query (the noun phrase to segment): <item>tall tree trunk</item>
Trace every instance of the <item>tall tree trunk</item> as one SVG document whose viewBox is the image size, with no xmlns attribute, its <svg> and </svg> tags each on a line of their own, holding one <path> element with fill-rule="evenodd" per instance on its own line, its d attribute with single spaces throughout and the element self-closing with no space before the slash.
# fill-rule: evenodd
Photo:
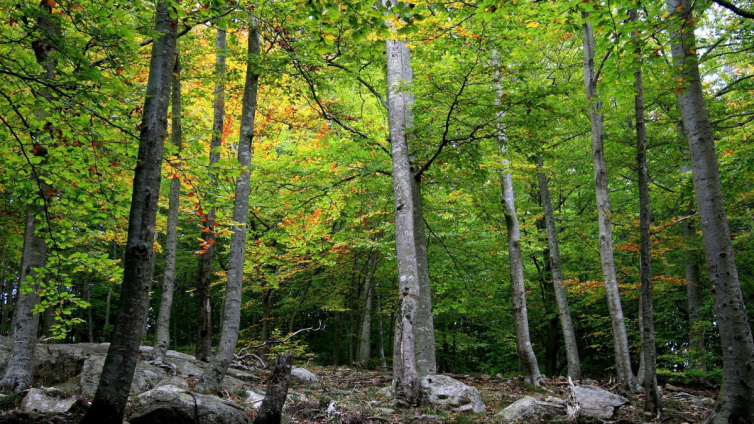
<svg viewBox="0 0 754 424">
<path fill-rule="evenodd" d="M 574 327 L 572 321 L 566 292 L 562 284 L 563 278 L 559 247 L 559 243 L 552 204 L 550 196 L 547 177 L 543 170 L 543 160 L 537 156 L 535 160 L 538 168 L 538 179 L 540 194 L 548 236 L 549 260 L 553 278 L 553 284 L 565 346 L 568 366 L 568 375 L 574 380 L 581 379 L 581 369 Z"/>
<path fill-rule="evenodd" d="M 214 238 L 216 209 L 213 204 L 207 213 L 202 237 L 209 247 L 199 258 L 197 278 L 197 289 L 198 333 L 196 351 L 196 358 L 203 361 L 209 361 L 212 353 L 211 294 L 212 261 L 214 254 Z M 222 137 L 225 109 L 225 81 L 226 59 L 226 31 L 218 27 L 216 35 L 216 74 L 213 125 L 209 157 L 210 175 L 210 189 L 206 201 L 211 204 L 214 202 L 214 192 L 218 186 L 217 176 L 213 169 L 219 160 L 222 146 Z"/>
<path fill-rule="evenodd" d="M 85 424 L 121 421 L 128 398 L 144 329 L 149 300 L 149 289 L 152 277 L 154 231 L 158 206 L 161 177 L 161 165 L 167 126 L 167 115 L 175 56 L 177 20 L 173 18 L 166 3 L 160 1 L 156 6 L 155 32 L 160 34 L 153 43 L 146 97 L 145 101 L 134 180 L 124 265 L 124 273 L 116 322 L 111 342 L 92 406 L 81 422 Z"/>
<path fill-rule="evenodd" d="M 658 390 L 656 374 L 656 353 L 653 306 L 653 299 L 651 259 L 651 236 L 650 232 L 651 218 L 647 160 L 646 130 L 644 114 L 644 99 L 641 64 L 634 73 L 636 134 L 637 146 L 637 165 L 640 212 L 640 271 L 641 293 L 640 297 L 641 307 L 641 329 L 642 357 L 644 365 L 645 412 L 657 416 L 662 409 L 661 398 Z M 629 13 L 631 21 L 638 21 L 638 12 L 633 8 Z M 637 45 L 635 52 L 641 55 L 641 48 Z"/>
<path fill-rule="evenodd" d="M 624 389 L 635 390 L 635 379 L 631 369 L 628 340 L 617 281 L 615 263 L 613 253 L 613 240 L 611 223 L 609 194 L 603 140 L 603 116 L 601 112 L 602 105 L 597 93 L 597 77 L 594 64 L 594 36 L 591 23 L 585 22 L 583 26 L 584 76 L 587 97 L 590 103 L 591 144 L 599 225 L 599 239 L 602 270 L 613 333 L 617 376 Z M 583 18 L 588 19 L 588 13 L 583 13 Z"/>
<path fill-rule="evenodd" d="M 368 260 L 367 270 L 368 274 L 366 275 L 364 292 L 365 298 L 362 321 L 359 336 L 359 351 L 357 361 L 362 365 L 366 365 L 370 358 L 371 354 L 371 338 L 374 289 L 373 279 L 376 268 L 376 262 L 371 256 Z M 372 264 L 371 268 L 368 264 Z"/>
<path fill-rule="evenodd" d="M 238 339 L 240 327 L 241 303 L 248 213 L 250 190 L 250 169 L 253 150 L 255 112 L 257 108 L 258 66 L 260 55 L 260 40 L 259 31 L 255 19 L 249 16 L 249 25 L 248 52 L 246 76 L 242 105 L 240 136 L 238 147 L 238 161 L 243 170 L 236 183 L 233 219 L 235 223 L 229 248 L 228 275 L 226 283 L 223 322 L 220 341 L 215 354 L 198 382 L 198 386 L 204 390 L 218 391 L 232 359 Z"/>
<path fill-rule="evenodd" d="M 520 245 L 520 232 L 514 200 L 514 194 L 511 174 L 508 169 L 509 162 L 506 158 L 507 139 L 502 132 L 501 124 L 504 113 L 500 112 L 497 116 L 498 136 L 498 143 L 503 159 L 503 171 L 501 176 L 502 200 L 508 237 L 508 245 L 515 325 L 517 344 L 517 352 L 526 383 L 539 385 L 543 377 L 540 372 L 537 360 L 532 348 L 529 329 L 522 255 Z M 494 49 L 491 53 L 491 65 L 496 68 L 499 63 L 498 52 Z M 499 79 L 499 74 L 495 74 L 495 87 L 498 92 L 502 91 Z M 500 104 L 499 96 L 496 96 L 495 103 Z"/>
<path fill-rule="evenodd" d="M 520 232 L 514 200 L 512 177 L 509 171 L 505 169 L 501 178 L 502 188 L 502 201 L 504 208 L 506 226 L 508 238 L 508 247 L 515 322 L 515 326 L 517 345 L 517 351 L 525 383 L 539 385 L 543 379 L 531 343 L 529 330 L 525 283 L 523 269 L 523 263 L 520 244 Z M 506 150 L 501 143 L 501 150 L 504 155 Z M 508 167 L 508 160 L 504 160 L 504 166 Z"/>
<path fill-rule="evenodd" d="M 395 217 L 396 251 L 399 281 L 398 313 L 396 317 L 393 357 L 393 385 L 397 400 L 404 405 L 419 404 L 419 394 L 418 373 L 416 363 L 416 332 L 417 318 L 420 301 L 420 279 L 417 247 L 415 241 L 415 198 L 412 192 L 413 175 L 409 158 L 409 137 L 407 128 L 411 121 L 410 108 L 413 98 L 410 92 L 413 76 L 410 61 L 410 52 L 403 41 L 388 39 L 386 43 L 387 59 L 388 109 L 389 134 L 392 147 L 393 177 L 395 204 Z"/>
<path fill-rule="evenodd" d="M 171 179 L 170 184 L 167 230 L 165 246 L 165 262 L 163 276 L 161 301 L 158 318 L 156 325 L 156 337 L 154 349 L 154 363 L 163 363 L 170 343 L 169 327 L 176 277 L 175 273 L 176 269 L 177 231 L 181 184 L 180 179 L 176 176 Z M 181 65 L 179 48 L 177 47 L 173 73 L 172 92 L 172 128 L 171 139 L 178 153 L 179 159 L 182 146 L 181 108 Z M 174 174 L 179 170 L 173 170 Z"/>
<path fill-rule="evenodd" d="M 428 265 L 427 240 L 423 215 L 423 206 L 420 177 L 416 176 L 418 169 L 412 168 L 411 190 L 414 206 L 413 212 L 414 224 L 414 241 L 416 246 L 420 293 L 416 327 L 417 371 L 420 377 L 437 374 L 435 338 L 432 308 L 431 283 Z M 406 124 L 410 125 L 410 115 Z"/>
<path fill-rule="evenodd" d="M 51 200 L 48 194 L 50 187 L 42 177 L 42 169 L 48 161 L 46 149 L 42 146 L 36 154 L 42 161 L 31 169 L 31 181 L 38 194 L 37 198 L 27 206 L 21 269 L 19 273 L 18 297 L 14 309 L 12 347 L 6 362 L 6 368 L 0 383 L 0 390 L 19 392 L 28 388 L 32 383 L 35 349 L 40 317 L 34 311 L 34 307 L 40 302 L 38 273 L 46 264 L 47 247 L 44 237 L 38 234 L 37 227 L 41 220 L 45 220 L 47 206 Z M 52 7 L 45 2 L 41 2 L 37 26 L 44 35 L 32 43 L 37 63 L 43 68 L 41 79 L 51 81 L 55 79 L 55 71 L 56 61 L 50 55 L 53 48 L 47 40 L 60 36 L 61 30 L 53 15 Z M 47 113 L 43 109 L 36 114 L 37 121 L 42 121 Z M 51 99 L 51 94 L 46 90 L 42 95 L 48 103 Z M 33 137 L 41 145 L 50 140 Z"/>
<path fill-rule="evenodd" d="M 701 290 L 700 286 L 701 282 L 698 254 L 696 247 L 696 229 L 695 220 L 691 219 L 687 219 L 683 224 L 682 229 L 685 242 L 685 271 L 687 283 L 687 289 L 689 340 L 689 366 L 707 372 L 705 349 L 705 343 L 703 333 L 698 329 L 701 317 L 699 309 L 701 305 Z M 692 215 L 694 212 L 692 201 L 686 211 L 686 215 Z"/>
<path fill-rule="evenodd" d="M 668 8 L 673 20 L 670 27 L 674 69 L 680 69 L 683 87 L 676 92 L 690 149 L 695 190 L 709 275 L 723 352 L 723 379 L 716 405 L 707 421 L 711 423 L 754 422 L 754 342 L 740 286 L 722 193 L 713 130 L 708 117 L 695 49 L 693 8 L 690 0 L 668 0 Z"/>
</svg>

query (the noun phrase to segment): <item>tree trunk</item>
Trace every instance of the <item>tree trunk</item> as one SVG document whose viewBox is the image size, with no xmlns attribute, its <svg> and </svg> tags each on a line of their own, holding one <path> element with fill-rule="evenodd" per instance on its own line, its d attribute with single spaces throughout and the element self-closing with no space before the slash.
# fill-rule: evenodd
<svg viewBox="0 0 754 424">
<path fill-rule="evenodd" d="M 410 52 L 405 42 L 390 39 L 386 41 L 387 58 L 388 110 L 389 135 L 392 147 L 393 177 L 395 204 L 395 217 L 396 251 L 399 281 L 398 313 L 396 317 L 393 357 L 393 383 L 396 399 L 405 406 L 419 404 L 419 388 L 416 361 L 416 330 L 421 291 L 417 248 L 415 240 L 415 197 L 412 192 L 413 178 L 409 157 L 407 128 L 411 121 L 409 109 L 413 99 L 408 89 L 412 83 L 412 71 L 410 61 Z"/>
<path fill-rule="evenodd" d="M 167 126 L 167 115 L 175 56 L 177 23 L 165 2 L 159 2 L 156 7 L 155 32 L 161 34 L 153 43 L 148 82 L 139 143 L 139 149 L 135 171 L 124 265 L 124 275 L 121 287 L 120 304 L 111 342 L 93 403 L 81 422 L 84 424 L 121 421 L 128 398 L 144 329 L 149 300 L 149 289 L 152 277 L 154 230 L 158 206 L 161 175 L 161 165 Z"/>
<path fill-rule="evenodd" d="M 597 81 L 594 64 L 594 36 L 591 23 L 585 21 L 583 29 L 584 73 L 586 95 L 590 103 L 591 144 L 599 225 L 599 239 L 602 270 L 613 333 L 617 376 L 623 388 L 631 391 L 635 390 L 635 380 L 631 369 L 628 340 L 617 281 L 613 250 L 613 240 L 611 223 L 609 194 L 603 143 L 603 116 L 601 112 L 601 103 L 598 98 L 596 87 Z M 587 19 L 589 14 L 584 13 L 582 18 Z"/>
<path fill-rule="evenodd" d="M 177 231 L 181 184 L 179 177 L 173 177 L 170 182 L 169 202 L 165 248 L 165 262 L 163 276 L 161 301 L 158 318 L 156 325 L 156 337 L 154 349 L 154 362 L 163 363 L 170 343 L 169 325 L 176 279 L 175 273 L 176 269 Z M 172 84 L 172 128 L 171 139 L 178 153 L 179 159 L 182 146 L 181 108 L 181 66 L 179 49 L 177 46 L 174 67 L 174 76 Z M 176 168 L 173 173 L 180 172 Z M 179 162 L 176 167 L 180 166 Z"/>
<path fill-rule="evenodd" d="M 687 283 L 687 293 L 689 328 L 689 367 L 698 369 L 707 372 L 704 335 L 699 328 L 700 318 L 701 294 L 700 283 L 701 285 L 700 270 L 698 256 L 696 249 L 696 231 L 695 220 L 687 219 L 683 224 L 683 234 L 685 241 L 685 271 Z M 693 202 L 691 202 L 686 212 L 687 215 L 693 215 Z"/>
<path fill-rule="evenodd" d="M 416 327 L 417 371 L 420 377 L 437 374 L 436 353 L 434 327 L 432 309 L 431 284 L 428 265 L 427 252 L 427 240 L 424 221 L 420 178 L 416 178 L 417 169 L 413 169 L 411 174 L 415 176 L 411 180 L 412 197 L 414 204 L 414 241 L 416 246 L 420 293 Z"/>
<path fill-rule="evenodd" d="M 695 49 L 693 9 L 690 0 L 668 0 L 668 9 L 674 20 L 670 27 L 674 69 L 680 69 L 683 87 L 676 91 L 683 122 L 690 149 L 695 190 L 716 316 L 719 327 L 723 356 L 723 379 L 716 405 L 707 421 L 711 423 L 754 422 L 754 344 L 738 276 L 727 218 L 723 199 L 712 127 L 709 121 Z"/>
<path fill-rule="evenodd" d="M 568 366 L 568 376 L 578 381 L 581 377 L 581 369 L 575 333 L 572 321 L 566 292 L 562 284 L 563 279 L 557 230 L 546 174 L 543 171 L 543 161 L 538 156 L 535 160 L 539 171 L 537 175 L 542 205 L 544 212 L 548 236 L 549 260 L 553 278 L 553 284 L 565 346 Z"/>
<path fill-rule="evenodd" d="M 37 190 L 36 198 L 27 207 L 21 269 L 19 273 L 19 292 L 14 311 L 12 347 L 6 362 L 6 368 L 0 383 L 0 390 L 19 392 L 28 388 L 32 382 L 35 350 L 40 316 L 33 311 L 40 300 L 38 274 L 45 265 L 47 252 L 45 238 L 37 233 L 37 227 L 41 220 L 46 220 L 46 209 L 51 199 L 47 192 L 51 189 L 42 177 L 42 169 L 47 162 L 46 149 L 42 146 L 35 155 L 42 158 L 38 166 L 32 166 L 31 173 L 32 184 Z M 33 42 L 33 47 L 37 63 L 43 68 L 41 79 L 51 81 L 55 78 L 55 61 L 50 55 L 52 48 L 47 39 L 59 37 L 61 32 L 51 6 L 44 2 L 40 6 L 40 14 L 37 21 L 37 26 L 45 36 Z M 43 120 L 47 112 L 43 110 L 36 113 L 37 120 Z M 50 92 L 45 90 L 43 96 L 46 101 L 50 101 Z M 50 140 L 45 138 L 40 144 Z"/>
<path fill-rule="evenodd" d="M 220 341 L 215 354 L 198 382 L 198 387 L 204 390 L 215 391 L 219 389 L 233 356 L 239 334 L 244 263 L 247 228 L 247 220 L 250 191 L 250 169 L 253 150 L 255 112 L 257 108 L 258 68 L 260 53 L 260 37 L 256 22 L 249 16 L 250 27 L 248 42 L 248 52 L 246 76 L 242 105 L 240 136 L 238 147 L 238 161 L 243 170 L 241 175 L 237 178 L 234 205 L 233 219 L 235 223 L 229 248 L 228 275 L 226 283 L 223 322 Z"/>
<path fill-rule="evenodd" d="M 532 348 L 529 330 L 525 283 L 523 269 L 523 263 L 520 244 L 520 232 L 514 200 L 512 177 L 509 171 L 505 169 L 501 178 L 502 188 L 502 196 L 508 240 L 508 245 L 510 269 L 517 344 L 517 351 L 525 383 L 539 385 L 543 377 L 540 372 L 537 360 Z M 504 167 L 508 167 L 508 160 L 503 160 Z M 501 150 L 504 155 L 506 149 L 501 145 Z"/>
<path fill-rule="evenodd" d="M 383 322 L 381 314 L 381 294 L 376 297 L 377 302 L 376 306 L 376 310 L 378 319 L 378 327 L 379 347 L 379 351 L 381 362 L 381 366 L 383 369 L 387 367 L 385 352 L 385 344 L 383 326 Z"/>
<path fill-rule="evenodd" d="M 198 331 L 196 351 L 196 358 L 203 361 L 209 361 L 212 353 L 211 293 L 212 261 L 214 254 L 214 238 L 216 209 L 213 204 L 207 213 L 202 238 L 209 246 L 199 258 L 197 277 L 197 293 Z M 216 35 L 216 75 L 214 105 L 214 114 L 209 159 L 210 173 L 210 189 L 205 201 L 211 205 L 214 201 L 214 193 L 218 186 L 217 174 L 212 169 L 220 159 L 220 151 L 222 147 L 222 137 L 225 109 L 225 80 L 226 58 L 226 31 L 218 27 Z"/>
<path fill-rule="evenodd" d="M 283 354 L 279 354 L 272 366 L 270 375 L 267 381 L 267 388 L 266 395 L 259 409 L 259 411 L 253 423 L 256 424 L 280 424 L 282 420 L 282 412 L 287 396 L 292 368 L 293 358 L 293 352 Z"/>
<path fill-rule="evenodd" d="M 634 72 L 636 134 L 637 138 L 637 163 L 640 212 L 640 271 L 641 293 L 640 297 L 641 307 L 641 329 L 642 357 L 644 365 L 645 412 L 657 417 L 662 408 L 661 399 L 658 389 L 656 374 L 656 352 L 653 307 L 653 300 L 651 260 L 651 236 L 650 232 L 651 216 L 647 161 L 646 129 L 644 115 L 644 99 L 641 64 Z M 632 9 L 629 13 L 631 21 L 638 21 L 638 12 Z M 637 45 L 636 52 L 640 55 L 641 49 Z"/>
<path fill-rule="evenodd" d="M 368 272 L 365 281 L 365 298 L 361 329 L 359 336 L 359 351 L 357 361 L 363 366 L 367 365 L 371 355 L 371 341 L 372 319 L 372 315 L 374 291 L 373 279 L 376 268 L 376 262 L 371 256 L 368 260 Z M 373 264 L 370 268 L 369 264 Z"/>
</svg>

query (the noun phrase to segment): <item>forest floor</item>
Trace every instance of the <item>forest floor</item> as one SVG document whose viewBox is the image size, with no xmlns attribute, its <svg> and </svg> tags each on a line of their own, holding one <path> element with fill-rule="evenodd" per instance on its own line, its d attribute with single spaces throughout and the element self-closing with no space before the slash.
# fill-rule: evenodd
<svg viewBox="0 0 754 424">
<path fill-rule="evenodd" d="M 523 383 L 521 378 L 498 378 L 485 375 L 448 375 L 479 390 L 487 407 L 485 415 L 471 415 L 467 413 L 455 413 L 427 407 L 401 409 L 393 406 L 389 400 L 377 394 L 378 390 L 390 385 L 392 377 L 388 374 L 348 367 L 311 367 L 312 371 L 323 381 L 325 387 L 318 389 L 296 389 L 310 396 L 311 401 L 288 404 L 285 410 L 284 423 L 392 423 L 417 422 L 434 424 L 439 423 L 457 423 L 500 422 L 502 418 L 494 416 L 506 407 L 524 396 L 543 398 L 549 396 L 565 399 L 568 381 L 556 380 L 547 380 L 544 385 L 539 387 Z M 681 387 L 666 385 L 663 390 L 663 412 L 658 423 L 695 423 L 705 419 L 714 403 L 717 391 L 698 387 Z M 631 405 L 621 407 L 611 423 L 640 423 L 652 421 L 643 415 L 643 394 L 628 394 Z M 586 380 L 582 384 L 592 384 L 613 392 L 618 387 L 610 382 Z M 333 401 L 337 403 L 340 414 L 336 418 L 324 412 Z"/>
<path fill-rule="evenodd" d="M 457 413 L 440 410 L 430 406 L 411 408 L 398 408 L 378 390 L 390 386 L 392 376 L 387 372 L 371 371 L 350 367 L 322 367 L 310 366 L 306 368 L 318 376 L 322 383 L 320 387 L 293 385 L 289 394 L 289 400 L 284 410 L 283 423 L 294 424 L 304 423 L 345 424 L 424 423 L 430 424 L 449 423 L 493 423 L 503 421 L 495 415 L 517 400 L 525 396 L 540 398 L 553 397 L 564 399 L 567 393 L 568 383 L 562 380 L 547 380 L 541 387 L 524 384 L 521 378 L 493 377 L 475 374 L 467 375 L 450 374 L 449 376 L 479 390 L 486 405 L 486 414 Z M 659 421 L 643 416 L 643 394 L 627 394 L 631 404 L 621 407 L 610 423 L 642 423 L 652 421 L 666 423 L 693 423 L 703 421 L 714 404 L 715 390 L 698 387 L 663 385 L 663 412 Z M 20 423 L 59 424 L 76 424 L 85 410 L 80 410 L 67 414 L 28 414 L 18 410 L 24 395 L 0 397 L 0 424 Z M 231 399 L 248 408 L 250 418 L 254 418 L 255 413 L 244 401 L 246 388 L 264 393 L 263 379 L 266 371 L 261 371 L 252 379 L 244 379 L 245 389 L 232 393 L 226 393 Z M 580 383 L 597 385 L 606 390 L 615 392 L 617 387 L 611 382 L 587 380 Z M 131 405 L 126 415 L 133 413 L 138 405 Z M 599 420 L 581 422 L 605 423 Z"/>
</svg>

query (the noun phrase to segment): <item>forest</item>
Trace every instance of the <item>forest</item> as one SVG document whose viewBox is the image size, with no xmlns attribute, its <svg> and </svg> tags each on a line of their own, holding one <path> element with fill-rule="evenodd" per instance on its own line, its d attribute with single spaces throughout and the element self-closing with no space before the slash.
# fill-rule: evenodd
<svg viewBox="0 0 754 424">
<path fill-rule="evenodd" d="M 439 375 L 511 381 L 527 393 L 544 394 L 563 388 L 568 419 L 575 421 L 571 401 L 587 380 L 629 399 L 643 421 L 661 422 L 674 406 L 668 387 L 707 392 L 713 402 L 697 420 L 712 423 L 754 423 L 754 273 L 754 0 L 462 0 L 456 1 L 260 0 L 144 1 L 98 0 L 0 0 L 0 351 L 0 391 L 16 397 L 42 386 L 40 357 L 67 346 L 104 346 L 97 378 L 81 423 L 120 422 L 132 413 L 131 384 L 144 365 L 175 372 L 174 359 L 188 355 L 204 370 L 190 380 L 191 393 L 233 398 L 223 386 L 230 372 L 269 376 L 268 395 L 254 422 L 269 422 L 262 418 L 277 375 L 301 368 L 382 377 L 398 414 L 430 404 L 424 387 Z"/>
</svg>

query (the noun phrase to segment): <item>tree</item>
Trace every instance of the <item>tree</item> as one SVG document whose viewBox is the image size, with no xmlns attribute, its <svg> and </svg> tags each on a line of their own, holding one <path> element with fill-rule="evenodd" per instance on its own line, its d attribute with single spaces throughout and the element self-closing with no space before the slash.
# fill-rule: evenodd
<svg viewBox="0 0 754 424">
<path fill-rule="evenodd" d="M 169 329 L 171 310 L 173 301 L 173 294 L 176 282 L 176 253 L 177 231 L 181 184 L 179 176 L 175 175 L 170 180 L 169 202 L 165 254 L 165 263 L 163 275 L 162 294 L 159 315 L 157 321 L 156 337 L 154 349 L 154 362 L 163 363 L 170 341 Z M 181 161 L 180 155 L 182 143 L 181 112 L 181 66 L 179 50 L 176 46 L 176 57 L 174 65 L 172 88 L 172 120 L 171 137 L 177 153 L 178 161 Z M 173 172 L 180 172 L 180 163 L 170 165 L 176 168 Z"/>
<path fill-rule="evenodd" d="M 44 235 L 39 233 L 43 221 L 49 229 L 47 209 L 50 199 L 51 188 L 43 170 L 48 161 L 46 144 L 50 142 L 48 135 L 41 132 L 33 135 L 36 142 L 32 151 L 35 156 L 41 159 L 36 166 L 31 164 L 31 177 L 35 194 L 27 206 L 22 257 L 18 289 L 19 293 L 14 312 L 14 318 L 12 326 L 13 343 L 3 378 L 0 382 L 0 390 L 19 392 L 31 386 L 34 367 L 34 357 L 40 316 L 35 310 L 35 306 L 40 302 L 39 289 L 48 249 Z M 50 84 L 55 78 L 55 70 L 56 62 L 52 55 L 52 46 L 49 39 L 60 35 L 60 29 L 52 13 L 52 7 L 42 1 L 38 10 L 37 25 L 43 37 L 33 43 L 34 51 L 37 63 L 43 70 L 41 78 Z M 44 120 L 47 114 L 43 108 L 36 113 L 37 120 Z M 46 89 L 41 96 L 49 103 L 52 93 Z"/>
<path fill-rule="evenodd" d="M 217 212 L 213 204 L 206 215 L 206 220 L 202 234 L 203 241 L 207 247 L 199 257 L 197 276 L 197 287 L 198 297 L 197 301 L 198 323 L 196 357 L 203 361 L 209 361 L 212 352 L 211 325 L 211 290 L 212 262 L 214 251 L 216 225 L 215 218 Z M 216 34 L 216 58 L 215 67 L 216 79 L 214 92 L 213 123 L 209 157 L 210 176 L 211 190 L 216 190 L 218 185 L 217 173 L 211 169 L 219 162 L 222 144 L 225 107 L 225 86 L 226 50 L 226 30 L 218 26 Z M 208 196 L 206 200 L 209 204 L 213 202 L 212 196 Z"/>
<path fill-rule="evenodd" d="M 257 107 L 257 94 L 259 77 L 260 41 L 256 18 L 249 15 L 248 53 L 246 67 L 246 76 L 243 95 L 242 110 L 237 160 L 241 168 L 241 174 L 236 181 L 236 186 L 233 216 L 234 226 L 229 248 L 228 275 L 226 283 L 221 336 L 217 351 L 199 379 L 198 385 L 202 390 L 218 391 L 233 357 L 239 335 L 241 312 L 241 298 L 243 283 L 248 212 L 249 206 L 251 162 L 255 132 L 255 118 Z"/>
<path fill-rule="evenodd" d="M 709 119 L 696 52 L 694 29 L 694 8 L 689 0 L 668 0 L 668 9 L 673 18 L 670 29 L 672 46 L 673 66 L 679 70 L 677 80 L 679 86 L 675 89 L 691 154 L 692 170 L 709 276 L 711 282 L 716 316 L 719 325 L 723 359 L 723 382 L 714 408 L 707 420 L 708 423 L 741 422 L 754 421 L 754 405 L 751 401 L 754 397 L 754 342 L 741 290 L 722 193 L 713 129 Z"/>
<path fill-rule="evenodd" d="M 121 289 L 121 301 L 111 342 L 92 406 L 82 420 L 82 424 L 121 421 L 130 390 L 144 328 L 149 299 L 149 289 L 153 272 L 154 253 L 152 248 L 154 241 L 154 229 L 158 207 L 162 157 L 167 126 L 167 114 L 175 57 L 177 33 L 177 18 L 172 15 L 166 3 L 156 3 L 155 30 L 160 35 L 153 43 L 149 71 L 149 77 L 139 140 L 139 149 L 133 184 L 133 190 L 124 263 L 124 274 Z"/>
<path fill-rule="evenodd" d="M 618 289 L 613 248 L 613 238 L 606 165 L 604 153 L 602 104 L 599 99 L 597 92 L 597 83 L 601 69 L 595 70 L 595 46 L 592 25 L 588 20 L 590 14 L 582 12 L 583 24 L 584 82 L 587 97 L 590 103 L 591 141 L 592 156 L 599 222 L 599 243 L 603 277 L 605 286 L 613 333 L 617 376 L 623 387 L 627 389 L 633 388 L 634 378 L 631 368 L 628 344 L 628 338 Z"/>
</svg>

